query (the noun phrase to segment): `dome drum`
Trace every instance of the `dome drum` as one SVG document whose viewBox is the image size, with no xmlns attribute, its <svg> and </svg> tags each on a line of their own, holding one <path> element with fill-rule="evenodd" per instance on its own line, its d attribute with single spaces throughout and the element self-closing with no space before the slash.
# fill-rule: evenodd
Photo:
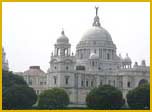
<svg viewBox="0 0 152 112">
<path fill-rule="evenodd" d="M 53 46 L 58 47 L 64 48 L 62 47 L 65 47 L 66 48 L 71 46 L 71 44 L 67 43 L 69 44 L 63 43 L 58 43 Z"/>
<path fill-rule="evenodd" d="M 112 47 L 116 45 L 112 43 L 114 42 L 108 41 L 98 41 L 94 40 L 92 41 L 88 40 L 90 41 L 80 41 L 77 45 L 77 47 L 82 46 L 104 46 L 102 47 L 107 46 L 111 46 Z"/>
</svg>

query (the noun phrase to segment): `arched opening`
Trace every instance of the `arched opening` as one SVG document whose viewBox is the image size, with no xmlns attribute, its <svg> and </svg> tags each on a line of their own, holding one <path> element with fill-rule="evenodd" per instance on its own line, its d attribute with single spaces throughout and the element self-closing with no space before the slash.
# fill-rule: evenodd
<svg viewBox="0 0 152 112">
<path fill-rule="evenodd" d="M 68 85 L 69 83 L 69 76 L 65 76 L 65 84 Z"/>
<path fill-rule="evenodd" d="M 52 77 L 54 78 L 54 83 L 56 86 L 57 80 L 57 76 Z"/>
<path fill-rule="evenodd" d="M 86 87 L 90 86 L 89 85 L 89 81 L 87 79 L 86 83 Z"/>
<path fill-rule="evenodd" d="M 66 66 L 66 70 L 70 69 L 68 68 L 70 67 Z"/>
<path fill-rule="evenodd" d="M 92 65 L 93 67 L 95 65 L 93 60 Z"/>
<path fill-rule="evenodd" d="M 149 82 L 145 79 L 141 79 L 139 82 L 138 86 L 148 83 Z"/>
<path fill-rule="evenodd" d="M 68 49 L 64 49 L 64 52 L 65 56 L 68 56 Z"/>
<path fill-rule="evenodd" d="M 57 56 L 60 56 L 60 50 L 61 49 L 57 48 Z"/>
<path fill-rule="evenodd" d="M 110 54 L 108 52 L 107 56 L 107 60 L 111 59 L 110 58 Z"/>
<path fill-rule="evenodd" d="M 127 83 L 128 88 L 132 87 L 131 86 L 130 82 Z"/>
</svg>

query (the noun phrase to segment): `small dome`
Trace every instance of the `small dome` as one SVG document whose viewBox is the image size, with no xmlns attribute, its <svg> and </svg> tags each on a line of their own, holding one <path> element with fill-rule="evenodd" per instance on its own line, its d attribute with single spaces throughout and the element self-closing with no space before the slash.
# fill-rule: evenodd
<svg viewBox="0 0 152 112">
<path fill-rule="evenodd" d="M 125 59 L 124 57 L 124 62 L 132 62 L 130 57 L 129 57 L 127 52 Z"/>
<path fill-rule="evenodd" d="M 93 53 L 90 54 L 90 59 L 98 59 L 99 57 L 97 54 Z"/>
<path fill-rule="evenodd" d="M 62 44 L 67 43 L 69 43 L 69 40 L 67 36 L 66 37 L 63 30 L 61 33 L 61 36 L 57 39 L 57 43 L 61 44 L 60 43 Z"/>
<path fill-rule="evenodd" d="M 134 68 L 137 67 L 138 67 L 138 62 L 135 62 L 134 64 Z"/>
<path fill-rule="evenodd" d="M 141 62 L 141 66 L 146 66 L 146 64 L 145 60 L 142 60 Z"/>
</svg>

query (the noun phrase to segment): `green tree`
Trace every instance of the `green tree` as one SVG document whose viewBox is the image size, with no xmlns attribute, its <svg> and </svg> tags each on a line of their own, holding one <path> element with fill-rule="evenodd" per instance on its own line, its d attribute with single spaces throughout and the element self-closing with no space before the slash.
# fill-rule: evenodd
<svg viewBox="0 0 152 112">
<path fill-rule="evenodd" d="M 69 97 L 67 93 L 66 93 L 64 89 L 58 88 L 53 88 L 48 90 L 47 90 L 40 94 L 39 99 L 38 106 L 41 108 L 49 108 L 56 109 L 65 108 L 69 103 Z"/>
<path fill-rule="evenodd" d="M 22 109 L 31 108 L 31 107 L 36 101 L 37 97 L 35 92 L 32 88 L 28 87 L 27 83 L 24 80 L 21 76 L 16 75 L 11 72 L 6 71 L 2 71 L 2 90 L 3 88 L 2 93 L 2 104 L 3 104 L 2 108 L 5 109 Z"/>
<path fill-rule="evenodd" d="M 86 98 L 86 102 L 88 107 L 92 109 L 117 109 L 121 108 L 124 103 L 124 98 L 123 100 L 122 92 L 116 88 L 109 85 L 102 85 L 104 86 L 100 86 L 95 88 L 90 91 Z"/>
<path fill-rule="evenodd" d="M 6 109 L 26 109 L 31 108 L 31 106 L 35 103 L 37 99 L 37 95 L 36 95 L 34 90 L 31 88 L 27 86 L 24 86 L 16 85 L 14 86 L 13 86 L 9 88 L 4 92 L 3 93 L 3 105 L 5 105 Z"/>
<path fill-rule="evenodd" d="M 14 74 L 14 73 L 6 71 L 2 71 L 2 87 L 4 88 L 8 88 L 15 85 L 22 85 L 29 86 L 27 84 L 22 77 Z"/>
<path fill-rule="evenodd" d="M 150 89 L 149 84 L 143 84 L 134 89 L 129 91 L 127 95 L 127 102 L 130 108 L 135 109 L 149 109 L 150 107 Z"/>
</svg>

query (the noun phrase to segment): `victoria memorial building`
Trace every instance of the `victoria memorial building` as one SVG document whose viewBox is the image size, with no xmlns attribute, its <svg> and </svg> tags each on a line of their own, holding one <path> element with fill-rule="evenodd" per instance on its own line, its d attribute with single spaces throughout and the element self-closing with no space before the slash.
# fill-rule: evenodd
<svg viewBox="0 0 152 112">
<path fill-rule="evenodd" d="M 68 94 L 70 98 L 70 102 L 74 104 L 85 104 L 85 100 L 86 96 L 92 88 L 96 87 L 100 85 L 111 85 L 121 90 L 124 98 L 125 98 L 128 91 L 139 86 L 141 84 L 150 81 L 150 67 L 146 65 L 145 60 L 141 60 L 141 62 L 139 65 L 136 61 L 132 66 L 132 61 L 130 57 L 126 53 L 126 57 L 122 58 L 121 55 L 117 55 L 116 45 L 113 43 L 112 38 L 109 32 L 101 26 L 100 21 L 98 14 L 98 7 L 96 7 L 96 14 L 93 21 L 92 26 L 82 37 L 76 47 L 76 54 L 71 53 L 71 43 L 69 43 L 69 39 L 64 30 L 61 33 L 54 46 L 54 50 L 51 55 L 50 62 L 49 60 L 50 66 L 46 73 L 42 70 L 41 70 L 40 66 L 30 66 L 28 70 L 16 74 L 23 76 L 23 77 L 31 88 L 32 86 L 38 95 L 43 91 L 52 88 L 57 87 L 65 89 Z M 5 51 L 3 49 L 3 61 L 4 63 L 3 70 L 6 65 L 5 55 Z"/>
</svg>

